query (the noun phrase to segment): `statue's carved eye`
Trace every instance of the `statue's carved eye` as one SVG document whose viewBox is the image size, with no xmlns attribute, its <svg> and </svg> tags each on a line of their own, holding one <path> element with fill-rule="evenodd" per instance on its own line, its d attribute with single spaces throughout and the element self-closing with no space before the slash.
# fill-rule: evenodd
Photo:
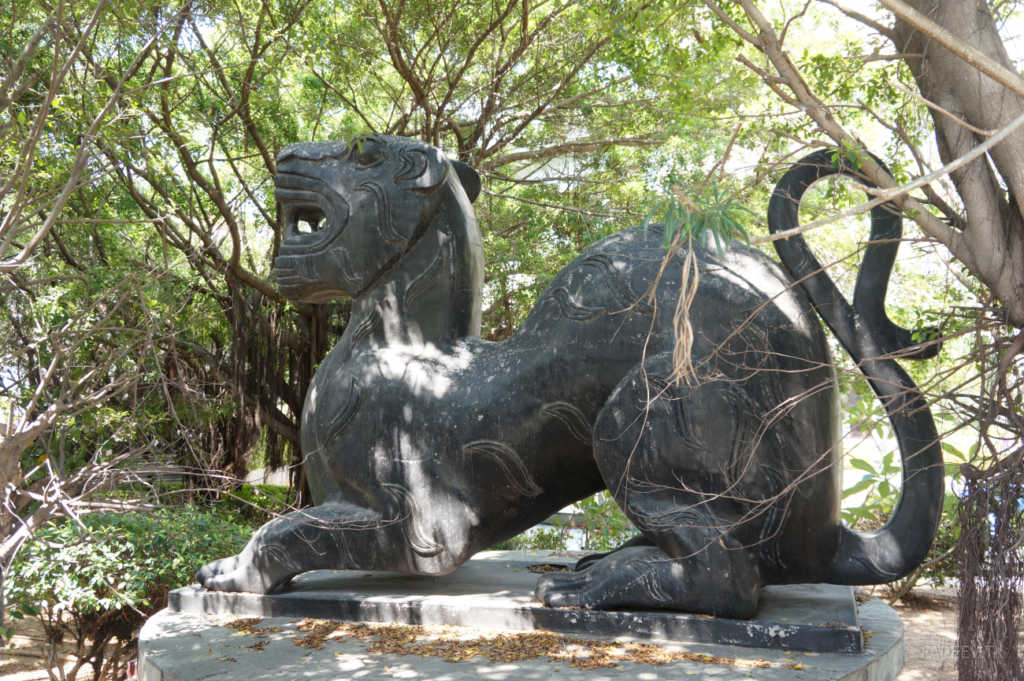
<svg viewBox="0 0 1024 681">
<path fill-rule="evenodd" d="M 358 165 L 365 166 L 371 166 L 375 164 L 383 158 L 383 153 L 379 145 L 372 140 L 364 138 L 352 142 L 353 158 Z"/>
</svg>

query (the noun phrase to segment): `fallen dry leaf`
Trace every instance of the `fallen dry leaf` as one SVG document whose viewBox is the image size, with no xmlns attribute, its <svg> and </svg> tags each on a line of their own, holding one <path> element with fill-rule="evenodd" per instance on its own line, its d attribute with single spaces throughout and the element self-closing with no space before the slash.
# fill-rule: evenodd
<svg viewBox="0 0 1024 681">
<path fill-rule="evenodd" d="M 323 648 L 328 639 L 355 638 L 362 642 L 375 638 L 368 648 L 369 653 L 403 656 L 438 657 L 447 662 L 456 663 L 482 657 L 493 663 L 511 663 L 544 657 L 554 662 L 561 662 L 582 670 L 620 667 L 626 662 L 656 666 L 681 660 L 746 668 L 769 668 L 771 664 L 761 659 L 726 658 L 698 653 L 672 651 L 653 644 L 582 640 L 546 631 L 516 632 L 482 632 L 441 625 L 353 624 L 307 619 L 299 623 L 298 630 L 310 634 L 294 640 L 296 645 L 317 649 Z"/>
<path fill-rule="evenodd" d="M 223 627 L 235 630 L 242 634 L 249 635 L 260 635 L 268 633 L 274 633 L 282 631 L 277 627 L 273 627 L 259 628 L 255 626 L 264 620 L 256 616 L 255 618 L 250 618 L 236 619 L 222 625 Z"/>
<path fill-rule="evenodd" d="M 551 572 L 570 572 L 570 567 L 563 565 L 546 563 L 542 564 L 528 566 L 528 571 L 539 574 L 545 574 Z"/>
</svg>

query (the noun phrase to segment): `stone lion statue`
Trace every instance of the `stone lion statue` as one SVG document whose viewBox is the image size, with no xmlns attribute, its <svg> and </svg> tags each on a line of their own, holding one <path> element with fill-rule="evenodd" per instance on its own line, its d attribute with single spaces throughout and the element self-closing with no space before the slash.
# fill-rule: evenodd
<svg viewBox="0 0 1024 681">
<path fill-rule="evenodd" d="M 933 356 L 885 315 L 884 300 L 901 230 L 899 214 L 877 207 L 853 303 L 847 302 L 799 236 L 775 242 L 785 270 L 756 249 L 735 243 L 723 252 L 694 245 L 701 281 L 691 311 L 693 381 L 672 381 L 673 318 L 683 269 L 670 263 L 650 295 L 665 253 L 660 227 L 625 229 L 590 246 L 552 280 L 521 327 L 502 343 L 479 338 L 485 257 L 472 205 L 482 188 L 478 173 L 432 146 L 412 139 L 372 135 L 351 143 L 307 143 L 290 145 L 279 154 L 275 193 L 288 226 L 275 265 L 279 291 L 291 300 L 322 303 L 345 295 L 353 299 L 352 320 L 315 375 L 302 413 L 301 442 L 314 507 L 274 519 L 259 530 L 242 553 L 204 566 L 196 577 L 208 590 L 268 593 L 304 571 L 328 568 L 393 571 L 422 575 L 450 573 L 475 554 L 523 532 L 566 506 L 606 488 L 642 534 L 614 552 L 581 560 L 573 572 L 542 575 L 535 595 L 548 606 L 668 608 L 732 618 L 753 617 L 763 585 L 811 582 L 866 584 L 892 581 L 911 572 L 925 557 L 938 525 L 944 493 L 941 451 L 932 417 L 909 376 L 894 359 Z M 842 467 L 838 388 L 820 316 L 852 356 L 887 409 L 901 448 L 905 483 L 889 524 L 872 534 L 853 531 L 841 522 Z M 768 208 L 772 231 L 795 228 L 800 197 L 814 180 L 845 170 L 820 151 L 802 160 L 781 179 Z"/>
</svg>

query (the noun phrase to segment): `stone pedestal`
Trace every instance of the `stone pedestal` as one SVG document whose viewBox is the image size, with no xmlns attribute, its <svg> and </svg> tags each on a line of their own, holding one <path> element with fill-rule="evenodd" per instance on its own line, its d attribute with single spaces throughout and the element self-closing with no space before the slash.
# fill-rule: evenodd
<svg viewBox="0 0 1024 681">
<path fill-rule="evenodd" d="M 764 590 L 759 614 L 752 621 L 733 621 L 666 612 L 600 612 L 544 609 L 531 599 L 537 576 L 528 567 L 541 564 L 572 565 L 574 559 L 537 552 L 484 552 L 454 573 L 443 577 L 411 577 L 385 573 L 325 572 L 305 574 L 283 592 L 272 596 L 210 593 L 194 586 L 172 592 L 171 607 L 150 619 L 140 635 L 140 678 L 145 681 L 218 679 L 244 681 L 263 679 L 425 679 L 516 678 L 657 679 L 697 678 L 738 679 L 894 680 L 904 664 L 903 627 L 896 613 L 875 598 L 857 606 L 849 589 L 815 584 Z M 465 637 L 491 636 L 498 629 L 511 633 L 538 630 L 557 631 L 571 640 L 656 643 L 668 650 L 698 654 L 657 666 L 628 661 L 611 668 L 582 670 L 550 657 L 493 663 L 480 656 L 453 664 L 433 656 L 401 656 L 368 652 L 375 638 L 330 640 L 319 650 L 298 646 L 292 640 L 307 635 L 296 628 L 302 618 L 467 626 Z M 238 617 L 265 617 L 258 625 L 265 633 L 255 640 L 223 625 Z M 760 659 L 759 667 L 745 666 Z"/>
<path fill-rule="evenodd" d="M 571 568 L 575 560 L 541 551 L 531 552 L 482 552 L 453 573 L 439 577 L 421 577 L 379 572 L 319 571 L 302 575 L 285 590 L 273 595 L 211 592 L 194 585 L 171 593 L 168 608 L 174 612 L 252 617 L 307 617 L 347 621 L 434 624 L 523 631 L 544 630 L 583 636 L 627 636 L 637 639 L 696 642 L 811 652 L 857 653 L 863 651 L 863 634 L 858 622 L 852 587 L 828 585 L 795 585 L 762 588 L 758 613 L 752 620 L 727 620 L 661 610 L 599 611 L 545 608 L 532 595 L 539 575 L 530 570 L 531 566 L 550 565 Z"/>
</svg>

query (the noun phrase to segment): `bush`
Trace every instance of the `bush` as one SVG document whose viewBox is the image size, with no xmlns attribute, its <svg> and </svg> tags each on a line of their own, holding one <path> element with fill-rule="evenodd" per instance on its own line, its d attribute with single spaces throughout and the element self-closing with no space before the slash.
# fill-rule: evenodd
<svg viewBox="0 0 1024 681">
<path fill-rule="evenodd" d="M 576 503 L 584 519 L 585 540 L 583 550 L 608 551 L 614 550 L 633 537 L 637 535 L 638 531 L 608 492 L 604 491 Z"/>
<path fill-rule="evenodd" d="M 70 521 L 48 524 L 37 531 L 34 540 L 20 551 L 7 579 L 9 603 L 25 612 L 37 612 L 47 636 L 47 652 L 51 667 L 59 670 L 58 647 L 67 636 L 75 643 L 77 661 L 66 678 L 71 681 L 87 661 L 99 672 L 94 678 L 123 678 L 124 663 L 135 655 L 138 630 L 149 615 L 166 606 L 168 591 L 192 583 L 196 569 L 209 561 L 239 552 L 248 540 L 252 530 L 235 522 L 235 518 L 189 508 L 172 508 L 145 515 L 135 513 L 82 515 L 80 524 Z"/>
<path fill-rule="evenodd" d="M 583 531 L 583 551 L 612 551 L 639 533 L 635 527 L 608 492 L 604 491 L 580 501 L 576 505 L 583 522 L 575 528 L 559 525 L 549 530 L 535 529 L 522 534 L 493 547 L 492 550 L 564 550 L 568 547 L 569 530 L 578 529 Z"/>
<path fill-rule="evenodd" d="M 284 486 L 242 484 L 239 488 L 229 493 L 225 493 L 217 507 L 231 513 L 237 513 L 243 519 L 257 527 L 263 525 L 275 516 L 288 512 L 291 504 L 295 501 L 295 493 Z"/>
<path fill-rule="evenodd" d="M 539 528 L 531 532 L 524 533 L 495 546 L 490 550 L 565 550 L 567 546 L 566 530 L 556 527 L 551 529 Z"/>
</svg>

